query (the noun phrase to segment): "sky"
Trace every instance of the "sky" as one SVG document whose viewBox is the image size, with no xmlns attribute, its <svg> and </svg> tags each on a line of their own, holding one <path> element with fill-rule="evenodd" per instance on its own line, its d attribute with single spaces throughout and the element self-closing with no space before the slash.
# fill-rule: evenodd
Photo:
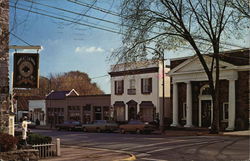
<svg viewBox="0 0 250 161">
<path fill-rule="evenodd" d="M 51 74 L 62 73 L 76 70 L 87 73 L 93 82 L 97 83 L 100 88 L 106 93 L 110 93 L 110 78 L 108 74 L 111 65 L 117 62 L 108 60 L 112 51 L 122 45 L 122 36 L 114 32 L 119 32 L 119 26 L 114 23 L 119 23 L 120 17 L 113 15 L 119 12 L 119 1 L 115 0 L 78 0 L 81 5 L 71 2 L 77 0 L 33 0 L 34 3 L 29 2 L 32 0 L 10 0 L 10 30 L 11 34 L 10 39 L 10 45 L 39 45 L 43 47 L 39 52 L 40 56 L 40 76 L 48 76 Z M 171 52 L 167 52 L 167 58 L 178 57 L 192 55 L 192 52 L 180 50 L 175 53 Z M 13 54 L 15 51 L 11 50 L 10 61 L 10 70 L 13 71 L 12 65 L 13 61 Z M 19 52 L 38 52 L 33 50 L 16 50 Z M 246 41 L 242 42 L 235 42 L 239 44 L 248 45 Z M 111 11 L 113 14 L 102 12 L 100 11 Z M 72 21 L 70 22 L 62 21 L 63 18 Z M 85 16 L 80 16 L 74 13 L 79 13 Z M 44 16 L 46 15 L 53 16 L 54 18 Z M 17 9 L 13 9 L 15 5 Z M 100 20 L 100 19 L 105 20 L 105 22 Z M 60 18 L 60 20 L 54 17 Z"/>
</svg>

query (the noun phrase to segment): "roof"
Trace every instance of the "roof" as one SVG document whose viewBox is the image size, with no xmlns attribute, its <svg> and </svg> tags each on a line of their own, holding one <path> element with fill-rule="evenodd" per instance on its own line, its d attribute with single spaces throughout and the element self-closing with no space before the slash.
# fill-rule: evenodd
<svg viewBox="0 0 250 161">
<path fill-rule="evenodd" d="M 229 63 L 236 66 L 240 66 L 249 65 L 249 62 L 250 48 L 244 48 L 242 49 L 232 50 L 219 53 L 220 60 L 224 61 L 225 62 Z M 171 69 L 175 68 L 177 66 L 187 60 L 190 59 L 197 57 L 197 55 L 195 55 L 188 57 L 184 57 L 175 59 L 171 59 Z M 213 54 L 209 53 L 211 54 L 204 54 L 208 56 L 213 56 Z"/>
<path fill-rule="evenodd" d="M 64 91 L 55 91 L 53 90 L 47 95 L 46 100 L 61 100 L 66 98 L 64 97 L 71 96 L 79 96 L 79 95 L 73 88 L 72 90 L 68 91 L 70 90 Z"/>
<path fill-rule="evenodd" d="M 70 91 L 52 91 L 46 98 L 46 100 L 58 100 L 65 99 L 66 95 L 70 93 Z"/>
</svg>

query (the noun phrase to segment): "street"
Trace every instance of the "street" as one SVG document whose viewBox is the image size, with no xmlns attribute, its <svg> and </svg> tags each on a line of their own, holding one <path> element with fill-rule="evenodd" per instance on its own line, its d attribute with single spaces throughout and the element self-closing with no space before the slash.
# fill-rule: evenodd
<svg viewBox="0 0 250 161">
<path fill-rule="evenodd" d="M 62 145 L 82 147 L 86 147 L 96 149 L 101 149 L 109 151 L 123 152 L 127 152 L 135 155 L 138 160 L 167 161 L 174 160 L 203 160 L 201 161 L 210 160 L 249 160 L 249 137 L 240 137 L 218 136 L 183 136 L 173 137 L 161 135 L 124 134 L 114 133 L 93 133 L 75 132 L 48 130 L 37 130 L 38 129 L 31 131 L 56 138 L 60 138 Z"/>
</svg>

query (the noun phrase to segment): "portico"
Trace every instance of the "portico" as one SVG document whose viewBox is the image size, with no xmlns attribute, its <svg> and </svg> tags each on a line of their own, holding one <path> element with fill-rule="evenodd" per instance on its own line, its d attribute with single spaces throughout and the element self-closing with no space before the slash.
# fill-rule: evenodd
<svg viewBox="0 0 250 161">
<path fill-rule="evenodd" d="M 210 127 L 213 119 L 213 103 L 211 94 L 209 89 L 207 76 L 202 67 L 197 57 L 193 57 L 192 59 L 188 59 L 180 64 L 174 68 L 168 73 L 172 78 L 172 115 L 173 121 L 171 125 L 175 127 L 180 126 L 180 122 L 182 118 L 185 118 L 185 122 L 184 127 L 191 127 L 195 126 L 202 127 Z M 227 120 L 224 120 L 228 123 L 226 130 L 235 130 L 235 123 L 236 119 L 235 115 L 236 111 L 236 96 L 235 81 L 238 80 L 238 73 L 235 69 L 235 66 L 229 63 L 220 60 L 220 67 L 221 65 L 220 74 L 220 80 L 228 83 L 227 91 L 229 92 L 224 94 L 229 96 L 225 100 L 228 104 L 228 114 L 225 110 L 223 112 L 224 108 L 220 108 L 222 113 L 225 112 L 227 116 Z M 210 57 L 206 56 L 205 59 L 208 64 L 212 61 Z M 180 106 L 185 103 L 182 110 L 185 112 L 180 112 L 182 111 Z M 177 89 L 182 85 L 183 89 Z M 202 85 L 196 85 L 202 83 Z M 196 116 L 193 116 L 195 112 Z"/>
</svg>

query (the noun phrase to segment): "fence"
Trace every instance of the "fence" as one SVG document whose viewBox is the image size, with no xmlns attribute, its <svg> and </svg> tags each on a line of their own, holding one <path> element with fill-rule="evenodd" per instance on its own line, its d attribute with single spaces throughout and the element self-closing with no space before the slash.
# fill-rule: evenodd
<svg viewBox="0 0 250 161">
<path fill-rule="evenodd" d="M 56 144 L 44 144 L 32 145 L 32 148 L 38 150 L 39 154 L 39 158 L 43 158 L 55 156 L 60 156 L 60 139 L 57 139 L 56 142 Z"/>
</svg>

